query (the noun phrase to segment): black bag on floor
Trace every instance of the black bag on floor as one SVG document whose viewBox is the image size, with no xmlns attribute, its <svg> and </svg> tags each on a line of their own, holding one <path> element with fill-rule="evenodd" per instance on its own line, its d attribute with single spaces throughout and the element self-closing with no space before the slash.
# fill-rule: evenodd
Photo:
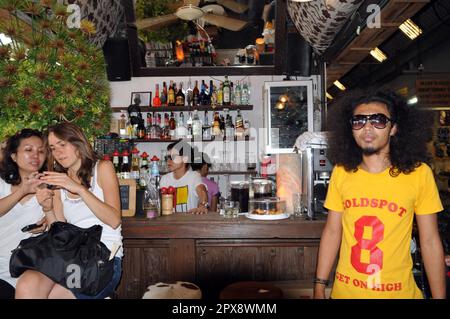
<svg viewBox="0 0 450 319">
<path fill-rule="evenodd" d="M 100 240 L 103 226 L 97 225 L 85 229 L 63 222 L 54 222 L 48 231 L 35 237 L 31 237 L 21 241 L 16 249 L 12 251 L 10 262 L 10 272 L 12 277 L 18 277 L 25 271 L 29 269 L 39 271 L 61 285 L 73 291 L 92 296 L 102 291 L 112 278 L 114 260 L 108 260 L 111 252 Z"/>
</svg>

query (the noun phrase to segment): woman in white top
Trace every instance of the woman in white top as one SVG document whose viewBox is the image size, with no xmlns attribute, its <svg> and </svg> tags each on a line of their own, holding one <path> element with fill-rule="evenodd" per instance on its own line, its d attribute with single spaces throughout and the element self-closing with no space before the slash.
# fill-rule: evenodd
<svg viewBox="0 0 450 319">
<path fill-rule="evenodd" d="M 22 232 L 21 229 L 27 225 L 36 223 L 41 224 L 44 222 L 42 209 L 37 200 L 35 194 L 38 186 L 44 182 L 40 180 L 38 171 L 42 168 L 45 158 L 44 144 L 41 132 L 31 129 L 23 129 L 7 140 L 5 145 L 1 152 L 0 171 L 0 299 L 8 298 L 13 300 L 15 291 L 16 279 L 11 277 L 9 270 L 9 262 L 11 255 L 11 251 L 17 247 L 20 241 L 31 236 L 31 232 Z M 46 227 L 43 224 L 40 228 L 32 231 L 33 233 L 40 232 Z"/>
<path fill-rule="evenodd" d="M 114 291 L 120 279 L 121 273 L 121 258 L 123 254 L 122 248 L 120 198 L 118 182 L 113 165 L 108 161 L 98 161 L 96 156 L 90 144 L 78 126 L 71 123 L 59 123 L 49 128 L 46 135 L 46 145 L 49 151 L 48 158 L 48 163 L 54 163 L 53 171 L 45 171 L 41 179 L 59 189 L 54 191 L 47 189 L 42 190 L 43 194 L 40 201 L 49 223 L 56 221 L 66 221 L 82 228 L 87 228 L 97 224 L 103 226 L 101 240 L 111 251 L 115 251 L 114 274 L 110 283 L 97 296 L 88 296 L 74 292 L 54 282 L 40 272 L 28 270 L 19 277 L 16 290 L 16 298 L 90 298 L 101 299 L 111 295 Z"/>
</svg>

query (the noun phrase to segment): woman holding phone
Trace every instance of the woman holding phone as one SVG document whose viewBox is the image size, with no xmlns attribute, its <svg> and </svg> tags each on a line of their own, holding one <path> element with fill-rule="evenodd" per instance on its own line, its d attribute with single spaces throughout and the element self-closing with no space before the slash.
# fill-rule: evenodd
<svg viewBox="0 0 450 319">
<path fill-rule="evenodd" d="M 8 138 L 4 146 L 1 150 L 0 161 L 0 299 L 14 299 L 16 279 L 11 277 L 9 270 L 9 262 L 11 255 L 11 251 L 17 247 L 21 240 L 29 237 L 34 233 L 42 232 L 46 227 L 43 210 L 39 204 L 36 193 L 44 182 L 38 178 L 42 175 L 38 172 L 43 168 L 45 160 L 44 144 L 42 135 L 39 131 L 30 129 L 23 129 L 14 135 Z M 36 228 L 27 227 L 31 224 L 36 224 Z"/>
<path fill-rule="evenodd" d="M 56 221 L 66 221 L 82 228 L 88 228 L 94 225 L 102 225 L 101 241 L 105 244 L 115 257 L 114 262 L 114 274 L 107 286 L 97 296 L 87 296 L 68 289 L 54 282 L 48 277 L 37 271 L 27 270 L 19 278 L 16 290 L 16 298 L 54 298 L 101 299 L 111 295 L 114 291 L 120 279 L 121 273 L 121 258 L 123 254 L 122 246 L 120 201 L 118 180 L 113 166 L 110 161 L 99 161 L 86 137 L 78 126 L 68 122 L 57 124 L 48 128 L 45 137 L 45 142 L 48 153 L 47 163 L 51 170 L 45 171 L 42 180 L 49 185 L 56 186 L 56 191 L 47 188 L 42 190 L 43 195 L 40 201 L 49 223 Z"/>
</svg>

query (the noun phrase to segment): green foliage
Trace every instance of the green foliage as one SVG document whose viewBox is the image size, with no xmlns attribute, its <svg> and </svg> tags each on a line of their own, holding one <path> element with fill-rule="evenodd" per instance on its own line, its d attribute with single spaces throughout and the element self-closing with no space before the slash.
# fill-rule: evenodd
<svg viewBox="0 0 450 319">
<path fill-rule="evenodd" d="M 0 8 L 12 13 L 18 10 L 28 15 L 30 21 L 24 22 L 22 18 L 12 15 L 12 19 L 0 21 L 0 31 L 13 40 L 10 44 L 0 43 L 0 140 L 25 127 L 43 130 L 46 126 L 62 121 L 70 121 L 80 126 L 90 139 L 108 132 L 111 118 L 111 109 L 109 103 L 109 86 L 105 72 L 105 64 L 102 52 L 89 42 L 89 38 L 95 31 L 93 24 L 88 21 L 82 21 L 80 29 L 68 29 L 66 23 L 68 15 L 65 6 L 58 5 L 55 0 L 44 0 L 37 2 L 22 0 L 0 0 Z"/>
<path fill-rule="evenodd" d="M 163 43 L 174 42 L 183 38 L 188 35 L 189 30 L 187 22 L 178 19 L 177 23 L 170 25 L 161 27 L 160 29 L 154 31 L 144 30 L 139 30 L 139 37 L 146 42 L 161 42 Z M 141 19 L 160 16 L 169 14 L 174 12 L 169 8 L 168 4 L 179 2 L 181 1 L 169 0 L 154 0 L 150 1 L 146 0 L 137 0 L 135 6 L 136 18 Z"/>
</svg>

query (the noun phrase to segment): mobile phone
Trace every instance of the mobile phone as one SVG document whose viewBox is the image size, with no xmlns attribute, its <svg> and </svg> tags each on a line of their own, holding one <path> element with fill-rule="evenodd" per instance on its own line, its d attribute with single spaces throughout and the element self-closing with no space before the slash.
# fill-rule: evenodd
<svg viewBox="0 0 450 319">
<path fill-rule="evenodd" d="M 31 224 L 26 226 L 21 229 L 22 232 L 27 232 L 40 227 L 43 225 L 41 224 L 33 223 L 35 224 Z"/>
</svg>

